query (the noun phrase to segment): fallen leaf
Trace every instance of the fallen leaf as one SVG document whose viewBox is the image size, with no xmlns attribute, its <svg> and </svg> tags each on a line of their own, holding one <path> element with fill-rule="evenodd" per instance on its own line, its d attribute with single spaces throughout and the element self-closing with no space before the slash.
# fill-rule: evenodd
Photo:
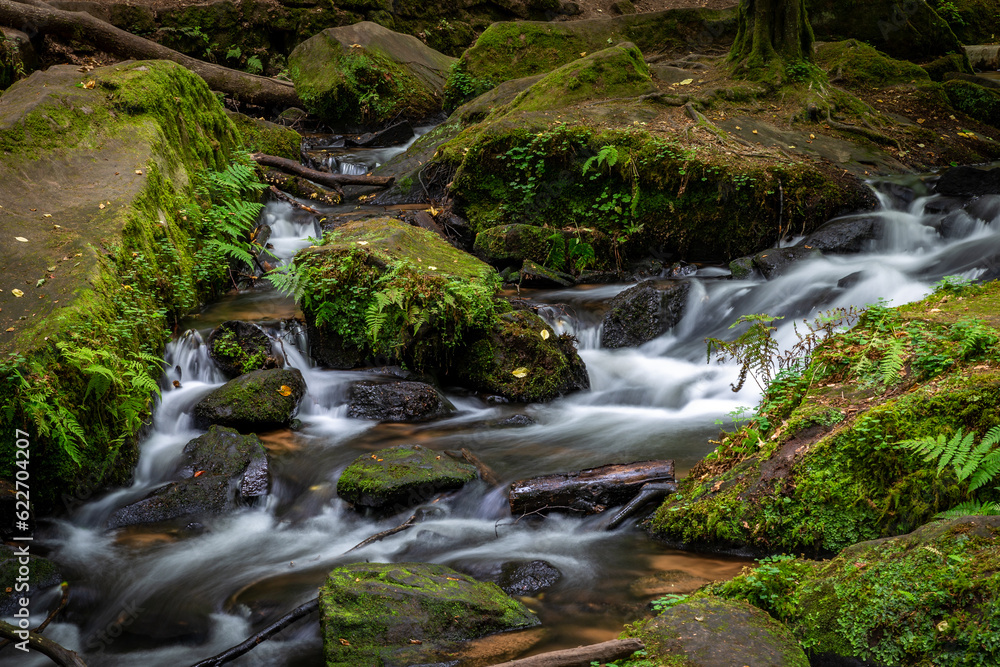
<svg viewBox="0 0 1000 667">
<path fill-rule="evenodd" d="M 102 210 L 105 208 L 105 204 L 101 203 L 99 205 L 99 209 L 103 209 Z"/>
<path fill-rule="evenodd" d="M 915 121 L 919 124 L 921 124 L 925 123 L 925 119 L 921 118 L 920 118 Z"/>
<path fill-rule="evenodd" d="M 199 470 L 194 473 L 194 476 L 195 478 L 199 477 L 205 473 L 205 470 Z"/>
<path fill-rule="evenodd" d="M 925 146 L 924 144 L 920 143 L 919 143 L 916 145 L 920 148 L 924 148 Z"/>
<path fill-rule="evenodd" d="M 585 57 L 587 52 L 585 51 L 580 53 L 580 57 Z"/>
<path fill-rule="evenodd" d="M 410 639 L 408 643 L 418 645 L 422 644 L 422 641 L 420 640 L 414 639 Z"/>
<path fill-rule="evenodd" d="M 51 218 L 53 216 L 50 214 L 43 214 L 43 217 L 47 218 Z"/>
<path fill-rule="evenodd" d="M 528 371 L 525 367 L 520 367 L 512 371 L 512 375 L 518 378 L 523 378 L 528 375 Z"/>
<path fill-rule="evenodd" d="M 811 133 L 809 136 L 810 139 L 815 139 L 815 135 Z"/>
<path fill-rule="evenodd" d="M 25 243 L 29 242 L 27 238 L 18 236 L 19 237 L 15 237 L 15 240 L 19 242 L 25 242 Z"/>
<path fill-rule="evenodd" d="M 15 288 L 11 290 L 11 292 L 14 296 L 19 298 L 23 296 L 24 294 L 22 290 Z"/>
<path fill-rule="evenodd" d="M 281 396 L 286 397 L 290 396 L 292 394 L 292 390 L 289 386 L 285 385 L 281 385 L 278 392 Z"/>
<path fill-rule="evenodd" d="M 179 380 L 174 380 L 172 383 L 173 387 L 178 389 L 181 388 L 181 384 Z"/>
<path fill-rule="evenodd" d="M 543 329 L 542 331 L 541 329 L 540 335 L 543 340 L 547 340 L 550 336 L 549 332 L 547 329 Z"/>
<path fill-rule="evenodd" d="M 35 283 L 36 288 L 39 287 L 43 286 L 45 284 L 46 280 L 45 278 L 41 278 Z"/>
<path fill-rule="evenodd" d="M 753 132 L 752 133 L 756 135 L 757 133 L 758 135 L 758 131 L 755 129 L 751 131 Z"/>
<path fill-rule="evenodd" d="M 96 81 L 94 80 L 90 80 L 83 84 L 84 89 L 92 89 L 96 86 Z"/>
<path fill-rule="evenodd" d="M 437 267 L 435 266 L 428 265 L 427 269 L 428 268 L 430 270 L 437 270 Z"/>
<path fill-rule="evenodd" d="M 350 646 L 351 644 L 346 639 L 342 638 L 340 638 L 339 641 L 343 646 Z"/>
<path fill-rule="evenodd" d="M 13 332 L 15 330 L 14 327 L 10 327 L 6 329 L 6 332 Z"/>
<path fill-rule="evenodd" d="M 53 266 L 46 267 L 46 270 L 50 272 L 52 272 L 56 270 L 56 265 L 51 265 Z"/>
<path fill-rule="evenodd" d="M 141 169 L 136 169 L 135 172 L 135 174 L 140 175 L 143 173 Z"/>
<path fill-rule="evenodd" d="M 743 129 L 739 126 L 735 126 L 735 129 L 737 130 L 741 130 Z"/>
<path fill-rule="evenodd" d="M 679 85 L 689 85 L 693 83 L 693 79 L 688 78 L 690 79 L 686 79 L 679 82 Z"/>
<path fill-rule="evenodd" d="M 363 246 L 368 245 L 369 242 L 365 241 L 358 241 L 357 244 Z"/>
</svg>

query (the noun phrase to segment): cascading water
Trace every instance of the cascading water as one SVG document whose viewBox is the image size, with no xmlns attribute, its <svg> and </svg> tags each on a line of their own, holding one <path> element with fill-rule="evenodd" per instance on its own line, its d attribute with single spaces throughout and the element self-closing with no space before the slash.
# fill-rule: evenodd
<svg viewBox="0 0 1000 667">
<path fill-rule="evenodd" d="M 472 573 L 488 573 L 507 560 L 543 559 L 562 571 L 562 579 L 535 608 L 551 630 L 546 649 L 611 638 L 624 622 L 641 614 L 644 602 L 627 588 L 639 575 L 674 568 L 707 578 L 735 574 L 742 562 L 667 551 L 628 525 L 611 533 L 595 530 L 601 518 L 551 517 L 538 524 L 511 520 L 503 491 L 475 483 L 435 505 L 420 526 L 346 554 L 368 536 L 399 524 L 404 516 L 375 520 L 352 512 L 334 493 L 339 474 L 356 456 L 389 445 L 418 442 L 436 449 L 470 448 L 505 481 L 540 474 L 648 458 L 675 458 L 681 474 L 710 450 L 716 420 L 738 407 L 753 405 L 759 397 L 749 386 L 736 395 L 729 388 L 739 369 L 705 362 L 705 336 L 722 336 L 740 314 L 761 313 L 784 316 L 777 336 L 786 344 L 795 340 L 790 322 L 833 307 L 867 304 L 883 297 L 897 304 L 921 297 L 943 275 L 993 276 L 1000 251 L 1000 197 L 958 202 L 925 195 L 903 204 L 882 193 L 883 211 L 865 214 L 881 219 L 885 234 L 861 254 L 808 258 L 772 281 L 723 279 L 718 268 L 701 269 L 693 276 L 684 317 L 672 331 L 636 349 L 608 350 L 599 347 L 601 306 L 626 285 L 530 293 L 554 328 L 577 335 L 593 389 L 543 405 L 490 405 L 459 391 L 445 391 L 460 411 L 453 417 L 421 425 L 380 424 L 347 418 L 345 402 L 350 384 L 371 373 L 323 370 L 311 364 L 302 332 L 285 320 L 291 307 L 273 292 L 248 293 L 206 311 L 191 330 L 169 344 L 153 431 L 144 443 L 133 486 L 92 502 L 47 530 L 43 540 L 74 584 L 74 612 L 50 626 L 49 637 L 84 654 L 93 665 L 175 666 L 193 663 L 236 643 L 312 595 L 332 566 L 361 560 L 438 562 Z M 168 481 L 185 443 L 198 434 L 188 415 L 199 398 L 224 381 L 207 356 L 203 340 L 211 327 L 235 314 L 264 325 L 287 365 L 302 371 L 309 389 L 299 409 L 302 429 L 262 435 L 271 455 L 272 487 L 266 503 L 186 529 L 156 532 L 139 526 L 110 533 L 102 528 L 111 512 Z M 301 624 L 242 658 L 244 665 L 322 665 L 316 624 Z M 297 223 L 290 205 L 270 203 L 263 213 L 278 258 L 288 258 L 318 232 L 310 221 Z M 517 413 L 529 415 L 535 423 L 520 428 L 495 428 L 493 421 Z M 35 598 L 36 613 L 52 605 L 55 589 Z M 19 665 L 44 665 L 46 659 L 17 657 Z"/>
</svg>

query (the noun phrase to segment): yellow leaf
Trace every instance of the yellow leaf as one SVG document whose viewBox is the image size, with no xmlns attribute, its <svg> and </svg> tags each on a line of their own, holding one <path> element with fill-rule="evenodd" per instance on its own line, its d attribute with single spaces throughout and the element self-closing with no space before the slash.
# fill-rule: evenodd
<svg viewBox="0 0 1000 667">
<path fill-rule="evenodd" d="M 753 132 L 752 133 L 756 135 L 757 133 L 758 135 L 758 131 L 755 129 L 751 131 Z"/>
<path fill-rule="evenodd" d="M 587 52 L 585 51 L 580 53 L 580 57 L 585 57 Z"/>
<path fill-rule="evenodd" d="M 350 642 L 343 638 L 340 638 L 339 641 L 343 646 L 349 646 L 351 645 Z"/>
<path fill-rule="evenodd" d="M 547 329 L 543 329 L 542 331 L 541 329 L 540 335 L 543 340 L 547 340 L 550 336 L 549 332 Z"/>
<path fill-rule="evenodd" d="M 286 397 L 292 395 L 292 390 L 289 386 L 285 385 L 281 385 L 280 389 L 278 391 L 279 395 Z"/>
<path fill-rule="evenodd" d="M 6 329 L 6 332 L 13 332 L 15 330 L 14 327 L 10 327 Z"/>
<path fill-rule="evenodd" d="M 22 297 L 24 293 L 19 289 L 15 288 L 11 290 L 12 294 L 16 297 Z"/>
<path fill-rule="evenodd" d="M 679 85 L 689 85 L 693 83 L 693 79 L 688 78 L 690 79 L 686 79 L 679 82 Z"/>
<path fill-rule="evenodd" d="M 363 246 L 368 245 L 368 242 L 366 241 L 357 241 L 357 244 Z"/>
<path fill-rule="evenodd" d="M 19 242 L 25 242 L 25 243 L 29 242 L 27 238 L 18 236 L 19 237 L 15 237 L 15 240 Z"/>
<path fill-rule="evenodd" d="M 96 86 L 96 81 L 94 80 L 89 80 L 82 86 L 86 89 L 92 89 Z"/>
<path fill-rule="evenodd" d="M 135 172 L 135 174 L 140 175 L 143 173 L 141 169 L 136 169 Z"/>
<path fill-rule="evenodd" d="M 516 378 L 525 378 L 528 374 L 528 368 L 520 367 L 511 372 Z"/>
<path fill-rule="evenodd" d="M 50 214 L 43 214 L 43 217 L 47 218 L 51 218 L 53 216 Z"/>
<path fill-rule="evenodd" d="M 435 266 L 430 266 L 429 264 L 428 269 L 431 270 L 437 270 L 437 267 Z"/>
</svg>

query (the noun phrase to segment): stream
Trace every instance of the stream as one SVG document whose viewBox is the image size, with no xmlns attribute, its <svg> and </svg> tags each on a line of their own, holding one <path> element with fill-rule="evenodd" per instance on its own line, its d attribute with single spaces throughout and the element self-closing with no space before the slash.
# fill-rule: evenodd
<svg viewBox="0 0 1000 667">
<path fill-rule="evenodd" d="M 352 382 L 373 377 L 370 372 L 323 370 L 310 361 L 306 336 L 294 322 L 296 304 L 272 290 L 258 289 L 227 297 L 186 322 L 186 330 L 169 343 L 153 430 L 143 443 L 133 486 L 88 502 L 71 515 L 40 528 L 38 538 L 72 583 L 73 605 L 45 633 L 54 640 L 83 654 L 89 665 L 171 667 L 189 665 L 232 646 L 312 596 L 333 566 L 356 561 L 439 562 L 474 575 L 488 576 L 509 560 L 544 560 L 559 569 L 563 578 L 542 596 L 526 601 L 542 620 L 545 631 L 532 653 L 606 640 L 647 611 L 651 595 L 634 581 L 671 569 L 693 580 L 722 580 L 737 574 L 750 560 L 669 550 L 631 524 L 608 533 L 597 528 L 603 517 L 552 516 L 541 522 L 513 521 L 503 491 L 476 482 L 435 505 L 429 517 L 414 528 L 345 555 L 363 539 L 401 523 L 409 514 L 376 520 L 355 513 L 336 497 L 337 476 L 359 455 L 392 445 L 418 443 L 435 450 L 469 448 L 506 482 L 526 477 L 644 459 L 674 458 L 680 477 L 713 448 L 709 441 L 734 411 L 759 399 L 752 381 L 737 395 L 730 390 L 739 368 L 705 361 L 705 336 L 726 336 L 729 325 L 744 313 L 783 315 L 777 338 L 786 348 L 796 341 L 791 323 L 834 307 L 860 306 L 883 298 L 897 305 L 923 297 L 940 277 L 957 274 L 972 279 L 994 277 L 1000 252 L 1000 196 L 959 202 L 908 190 L 903 182 L 876 184 L 882 208 L 886 234 L 863 254 L 810 258 L 774 280 L 731 280 L 727 269 L 701 265 L 694 275 L 683 320 L 670 332 L 636 349 L 600 349 L 600 321 L 608 300 L 630 285 L 597 285 L 558 290 L 519 290 L 541 306 L 540 313 L 557 331 L 576 334 L 593 388 L 543 405 L 491 404 L 457 388 L 441 388 L 459 410 L 452 417 L 424 424 L 382 424 L 347 418 L 345 400 Z M 115 509 L 140 498 L 169 479 L 185 443 L 200 434 L 189 417 L 195 402 L 225 381 L 209 359 L 204 341 L 213 327 L 231 318 L 257 322 L 274 338 L 287 366 L 301 370 L 309 388 L 298 413 L 303 428 L 261 434 L 271 458 L 272 488 L 264 503 L 176 531 L 140 526 L 109 532 L 102 526 Z M 233 665 L 324 665 L 317 622 L 298 622 Z M 286 260 L 321 232 L 286 203 L 270 203 L 263 212 L 277 256 Z M 33 598 L 33 614 L 43 617 L 60 596 L 56 588 Z M 47 658 L 0 653 L 0 664 L 47 665 Z M 498 429 L 493 422 L 515 414 L 530 415 L 533 425 Z"/>
</svg>

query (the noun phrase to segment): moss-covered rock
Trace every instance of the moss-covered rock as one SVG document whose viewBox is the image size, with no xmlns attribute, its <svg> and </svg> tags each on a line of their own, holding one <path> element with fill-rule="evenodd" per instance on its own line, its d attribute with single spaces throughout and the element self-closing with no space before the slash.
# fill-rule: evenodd
<svg viewBox="0 0 1000 667">
<path fill-rule="evenodd" d="M 442 565 L 418 563 L 359 563 L 337 568 L 331 572 L 319 594 L 325 660 L 328 667 L 351 667 L 374 664 L 410 665 L 435 663 L 445 659 L 446 652 L 455 650 L 460 642 L 494 633 L 537 626 L 539 622 L 527 608 L 508 597 L 494 583 L 482 583 Z"/>
<path fill-rule="evenodd" d="M 243 435 L 231 428 L 212 426 L 207 433 L 192 440 L 185 445 L 175 476 L 178 480 L 157 489 L 142 499 L 116 510 L 107 520 L 107 527 L 112 529 L 131 525 L 156 523 L 181 519 L 187 522 L 196 518 L 218 515 L 268 494 L 270 480 L 269 466 L 265 448 L 257 435 Z"/>
<path fill-rule="evenodd" d="M 45 589 L 60 583 L 62 576 L 56 563 L 50 560 L 30 553 L 29 548 L 27 558 L 21 546 L 16 547 L 0 544 L 0 577 L 4 584 L 0 589 L 0 613 L 7 617 L 12 617 L 14 612 L 23 608 L 19 601 L 22 597 L 29 599 Z"/>
<path fill-rule="evenodd" d="M 943 87 L 949 101 L 954 108 L 982 122 L 1000 127 L 1000 91 L 985 87 L 971 82 L 958 79 L 953 79 L 944 82 Z"/>
<path fill-rule="evenodd" d="M 456 489 L 477 478 L 477 469 L 473 465 L 457 460 L 446 454 L 427 449 L 419 445 L 403 445 L 360 456 L 351 463 L 338 480 L 337 492 L 340 497 L 358 507 L 373 509 L 381 512 L 398 511 L 425 501 L 444 491 Z"/>
<path fill-rule="evenodd" d="M 730 44 L 736 33 L 735 10 L 717 11 L 701 9 L 674 9 L 661 12 L 573 22 L 533 22 L 527 21 L 495 23 L 479 36 L 474 46 L 464 53 L 449 75 L 446 92 L 446 107 L 450 109 L 489 90 L 506 81 L 548 72 L 590 53 L 624 42 L 633 42 L 645 53 L 678 49 L 695 50 Z"/>
<path fill-rule="evenodd" d="M 825 664 L 854 659 L 873 664 L 898 665 L 991 665 L 1000 660 L 1000 647 L 995 639 L 1000 629 L 1000 596 L 996 573 L 1000 565 L 1000 516 L 961 518 L 927 524 L 909 535 L 855 544 L 830 561 L 817 562 L 786 557 L 766 560 L 754 570 L 729 582 L 709 586 L 707 593 L 750 602 L 787 624 L 813 657 Z"/>
<path fill-rule="evenodd" d="M 962 44 L 971 45 L 997 43 L 1000 38 L 1000 31 L 997 27 L 996 19 L 1000 14 L 1000 0 L 932 0 L 929 4 L 934 7 L 941 18 L 946 21 L 951 29 Z"/>
<path fill-rule="evenodd" d="M 549 401 L 561 395 L 575 391 L 589 389 L 589 378 L 584 364 L 575 349 L 573 339 L 565 334 L 558 336 L 539 316 L 524 310 L 502 314 L 487 334 L 461 351 L 459 361 L 455 366 L 454 377 L 465 386 L 523 402 Z"/>
<path fill-rule="evenodd" d="M 260 326 L 252 323 L 236 320 L 225 322 L 212 331 L 207 341 L 210 356 L 225 376 L 232 378 L 252 371 L 275 367 L 277 363 L 272 356 L 272 345 L 270 339 Z"/>
<path fill-rule="evenodd" d="M 261 431 L 288 426 L 307 388 L 301 372 L 296 369 L 269 369 L 254 371 L 241 375 L 210 393 L 195 405 L 193 412 L 195 423 L 203 428 L 213 425 L 228 426 L 244 432 Z"/>
<path fill-rule="evenodd" d="M 807 0 L 806 5 L 810 22 L 817 40 L 830 41 L 853 39 L 865 42 L 894 57 L 917 62 L 925 62 L 950 53 L 961 53 L 961 43 L 949 26 L 924 0 Z"/>
<path fill-rule="evenodd" d="M 239 134 L 239 142 L 246 149 L 253 152 L 259 152 L 298 161 L 300 157 L 301 135 L 297 132 L 287 127 L 235 112 L 227 111 L 227 115 L 234 123 Z"/>
<path fill-rule="evenodd" d="M 135 438 L 152 406 L 151 386 L 162 370 L 152 359 L 161 355 L 173 319 L 212 295 L 212 280 L 197 280 L 195 254 L 202 242 L 198 219 L 183 212 L 199 210 L 190 186 L 198 170 L 225 168 L 237 141 L 235 128 L 203 80 L 176 64 L 162 61 L 137 61 L 92 70 L 85 78 L 74 66 L 55 66 L 12 85 L 0 98 L 0 230 L 4 268 L 0 307 L 0 401 L 14 410 L 0 412 L 0 427 L 10 433 L 16 427 L 31 432 L 33 479 L 37 485 L 32 498 L 43 513 L 60 494 L 85 497 L 111 484 L 127 484 L 138 455 Z M 0 476 L 13 478 L 13 439 L 0 443 Z M 93 364 L 110 369 L 119 380 L 108 386 L 92 385 Z M 69 428 L 79 423 L 82 437 Z M 35 437 L 37 424 L 45 437 Z M 16 367 L 25 380 L 11 374 Z"/>
<path fill-rule="evenodd" d="M 811 663 L 790 630 L 763 611 L 745 602 L 725 599 L 709 595 L 703 595 L 673 606 L 651 620 L 637 622 L 627 627 L 624 636 L 641 638 L 646 647 L 647 658 L 678 667 L 698 667 L 704 665 L 740 664 L 746 667 L 806 667 Z M 738 663 L 731 662 L 735 656 Z"/>
<path fill-rule="evenodd" d="M 511 266 L 520 266 L 526 258 L 543 265 L 549 260 L 551 254 L 553 229 L 520 224 L 509 224 L 488 229 L 477 234 L 474 244 L 476 254 L 491 264 L 500 268 Z"/>
<path fill-rule="evenodd" d="M 949 438 L 960 429 L 984 432 L 1000 422 L 1000 373 L 997 353 L 1000 325 L 996 315 L 1000 284 L 990 283 L 893 309 L 871 305 L 857 326 L 826 341 L 814 355 L 807 367 L 770 383 L 762 414 L 735 433 L 724 435 L 718 448 L 694 468 L 649 522 L 650 531 L 669 542 L 719 549 L 733 548 L 770 553 L 835 553 L 856 542 L 906 533 L 930 520 L 934 515 L 967 501 L 988 502 L 998 498 L 989 485 L 972 493 L 948 465 L 941 469 L 896 443 L 928 436 Z"/>
<path fill-rule="evenodd" d="M 930 78 L 928 72 L 919 66 L 905 60 L 898 60 L 881 53 L 871 46 L 857 39 L 848 39 L 844 41 L 820 44 L 816 47 L 815 63 L 828 72 L 831 80 L 843 83 L 853 88 L 878 88 L 901 84 L 928 82 Z"/>
<path fill-rule="evenodd" d="M 498 275 L 489 265 L 451 246 L 436 234 L 391 218 L 377 218 L 348 223 L 325 235 L 322 245 L 303 249 L 294 259 L 302 277 L 302 307 L 308 324 L 321 336 L 324 349 L 317 350 L 317 341 L 313 342 L 314 355 L 328 361 L 339 361 L 351 364 L 367 357 L 381 356 L 407 361 L 419 368 L 449 368 L 458 349 L 492 325 L 498 312 L 510 307 L 494 299 L 500 284 Z"/>
<path fill-rule="evenodd" d="M 441 108 L 445 76 L 454 59 L 435 51 L 413 36 L 396 33 L 370 21 L 355 25 L 325 30 L 299 45 L 289 56 L 290 73 L 300 97 L 308 110 L 328 122 L 342 125 L 361 122 L 380 123 L 399 117 L 422 118 Z"/>
</svg>

